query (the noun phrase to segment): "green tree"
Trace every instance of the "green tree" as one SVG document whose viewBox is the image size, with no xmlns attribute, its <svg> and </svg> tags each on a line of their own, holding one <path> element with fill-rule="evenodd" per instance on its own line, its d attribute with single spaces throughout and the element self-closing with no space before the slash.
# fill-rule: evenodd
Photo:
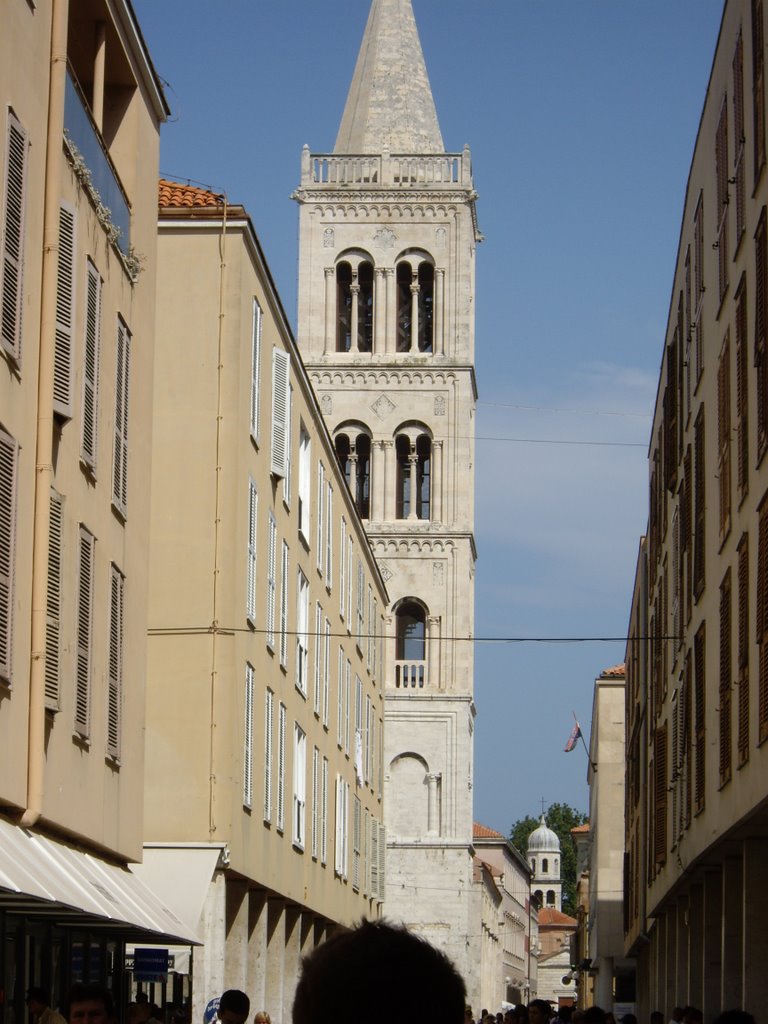
<svg viewBox="0 0 768 1024">
<path fill-rule="evenodd" d="M 546 812 L 545 816 L 547 825 L 560 839 L 561 853 L 562 910 L 566 913 L 575 917 L 576 897 L 576 850 L 570 830 L 586 822 L 587 815 L 566 803 L 553 803 Z M 539 825 L 539 819 L 527 814 L 512 825 L 509 838 L 513 845 L 525 856 L 529 836 Z"/>
</svg>

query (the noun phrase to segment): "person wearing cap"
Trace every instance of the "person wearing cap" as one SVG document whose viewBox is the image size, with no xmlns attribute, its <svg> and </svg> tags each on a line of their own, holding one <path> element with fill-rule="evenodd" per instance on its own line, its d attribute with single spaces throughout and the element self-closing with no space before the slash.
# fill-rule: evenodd
<svg viewBox="0 0 768 1024">
<path fill-rule="evenodd" d="M 33 986 L 28 989 L 26 997 L 26 1004 L 30 1012 L 35 1018 L 38 1024 L 66 1024 L 65 1018 L 59 1013 L 48 1005 L 48 1001 L 44 989 L 38 986 Z"/>
</svg>

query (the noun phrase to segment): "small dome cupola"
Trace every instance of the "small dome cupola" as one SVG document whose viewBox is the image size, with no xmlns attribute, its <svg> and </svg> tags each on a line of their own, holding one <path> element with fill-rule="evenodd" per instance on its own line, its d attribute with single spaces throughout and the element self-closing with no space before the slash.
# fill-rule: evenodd
<svg viewBox="0 0 768 1024">
<path fill-rule="evenodd" d="M 541 853 L 560 853 L 560 841 L 556 833 L 547 826 L 545 817 L 542 813 L 539 826 L 529 835 L 527 850 L 529 855 Z"/>
</svg>

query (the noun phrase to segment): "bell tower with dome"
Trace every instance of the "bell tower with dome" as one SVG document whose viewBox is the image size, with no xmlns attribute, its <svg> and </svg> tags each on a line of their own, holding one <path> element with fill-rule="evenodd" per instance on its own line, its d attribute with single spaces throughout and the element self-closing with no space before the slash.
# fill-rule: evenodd
<svg viewBox="0 0 768 1024">
<path fill-rule="evenodd" d="M 539 898 L 542 907 L 562 910 L 561 861 L 560 840 L 554 831 L 547 826 L 544 814 L 542 814 L 539 825 L 529 836 L 527 848 L 527 858 L 532 871 L 531 892 Z"/>
</svg>

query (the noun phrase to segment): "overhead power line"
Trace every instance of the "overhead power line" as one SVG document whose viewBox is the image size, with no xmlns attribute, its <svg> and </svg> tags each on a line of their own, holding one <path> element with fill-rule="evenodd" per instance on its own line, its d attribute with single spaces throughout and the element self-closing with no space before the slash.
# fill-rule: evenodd
<svg viewBox="0 0 768 1024">
<path fill-rule="evenodd" d="M 552 412 L 576 415 L 617 417 L 622 418 L 638 418 L 648 420 L 652 417 L 647 413 L 636 413 L 624 411 L 590 410 L 571 408 L 538 406 L 477 401 L 478 407 L 502 408 L 522 411 L 545 412 Z"/>
</svg>

